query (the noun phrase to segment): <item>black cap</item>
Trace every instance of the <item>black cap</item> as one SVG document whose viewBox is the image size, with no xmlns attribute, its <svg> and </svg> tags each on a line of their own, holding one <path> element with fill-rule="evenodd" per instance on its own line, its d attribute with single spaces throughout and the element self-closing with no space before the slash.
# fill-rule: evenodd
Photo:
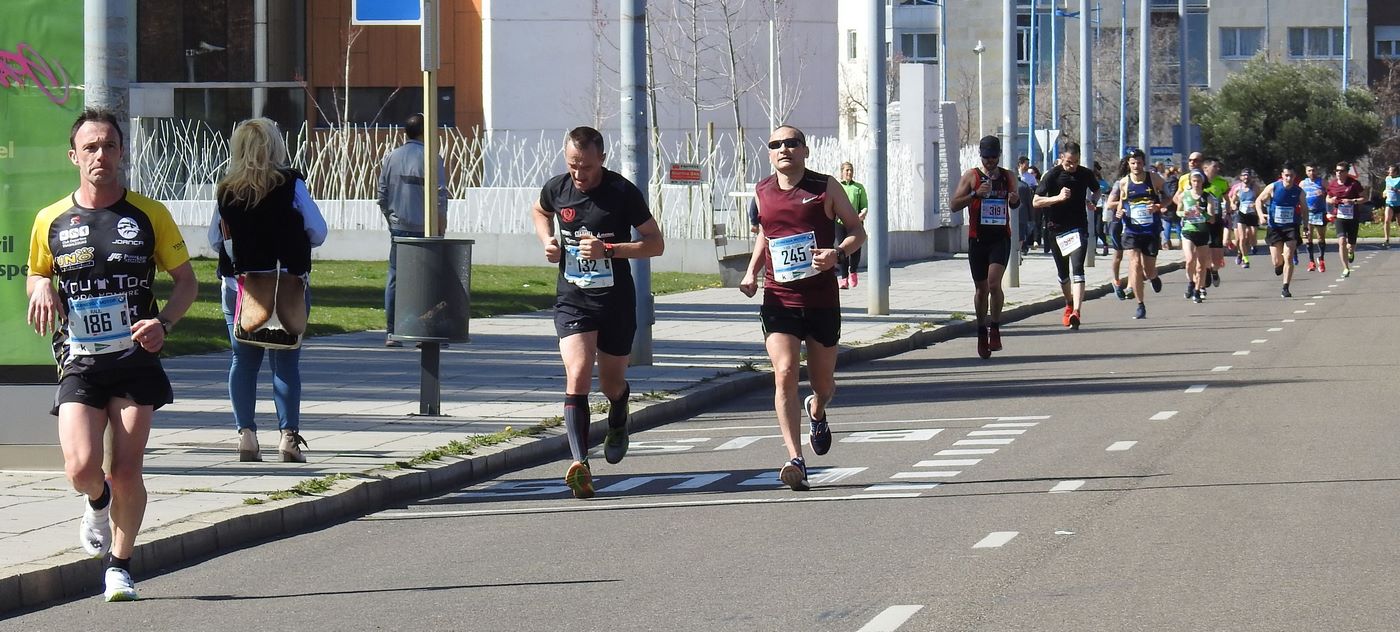
<svg viewBox="0 0 1400 632">
<path fill-rule="evenodd" d="M 983 137 L 979 143 L 979 155 L 984 158 L 1000 158 L 1002 151 L 1001 142 L 997 136 L 989 135 Z"/>
</svg>

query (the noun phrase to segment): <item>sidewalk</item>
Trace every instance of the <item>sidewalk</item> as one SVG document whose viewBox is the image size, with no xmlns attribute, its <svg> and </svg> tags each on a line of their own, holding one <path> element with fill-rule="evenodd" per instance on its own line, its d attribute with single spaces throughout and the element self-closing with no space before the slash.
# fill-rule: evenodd
<svg viewBox="0 0 1400 632">
<path fill-rule="evenodd" d="M 301 430 L 309 442 L 306 465 L 276 462 L 276 419 L 265 371 L 257 411 L 265 463 L 239 463 L 227 389 L 228 353 L 166 359 L 165 366 L 174 384 L 177 401 L 158 412 L 145 463 L 150 502 L 132 568 L 138 577 L 160 568 L 191 562 L 245 543 L 296 532 L 526 465 L 567 454 L 562 429 L 556 428 L 415 467 L 394 466 L 450 442 L 512 428 L 525 429 L 561 413 L 563 374 L 550 312 L 472 320 L 470 342 L 442 352 L 442 417 L 417 417 L 419 357 L 415 349 L 384 349 L 382 332 L 362 332 L 309 340 L 302 355 L 303 396 Z M 747 299 L 736 289 L 712 289 L 657 297 L 653 366 L 630 368 L 634 429 L 684 419 L 689 413 L 754 389 L 771 387 L 757 316 L 760 298 Z M 85 558 L 75 545 L 81 502 L 60 473 L 0 471 L 0 613 L 99 590 L 99 561 Z M 843 291 L 842 364 L 883 357 L 972 333 L 972 286 L 965 256 L 902 265 L 892 270 L 888 316 L 866 315 L 868 274 L 857 289 Z M 1020 288 L 1007 288 L 1005 323 L 1059 308 L 1062 303 L 1051 257 L 1032 253 L 1022 264 Z M 1097 267 L 1087 269 L 1091 299 L 1108 291 L 1108 259 L 1099 258 Z M 270 501 L 267 496 L 310 481 L 329 483 L 329 491 Z M 1130 318 L 1129 308 L 1091 313 L 1088 323 Z M 1164 272 L 1179 268 L 1180 251 L 1163 251 L 1158 264 Z"/>
</svg>

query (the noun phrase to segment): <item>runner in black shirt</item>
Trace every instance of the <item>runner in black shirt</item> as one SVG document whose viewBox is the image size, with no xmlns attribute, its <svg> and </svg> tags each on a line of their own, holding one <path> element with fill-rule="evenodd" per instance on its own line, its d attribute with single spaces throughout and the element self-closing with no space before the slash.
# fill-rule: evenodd
<svg viewBox="0 0 1400 632">
<path fill-rule="evenodd" d="M 1058 164 L 1045 174 L 1040 183 L 1032 204 L 1037 208 L 1042 208 L 1048 232 L 1046 239 L 1047 243 L 1053 242 L 1053 254 L 1066 304 L 1062 321 L 1065 327 L 1079 329 L 1085 286 L 1084 262 L 1087 248 L 1092 246 L 1088 241 L 1088 220 L 1087 209 L 1089 192 L 1099 193 L 1100 186 L 1097 179 L 1089 169 L 1080 167 L 1080 144 L 1071 141 L 1066 143 Z"/>
<path fill-rule="evenodd" d="M 598 366 L 600 389 L 609 400 L 608 431 L 604 441 L 605 460 L 615 464 L 624 458 L 628 445 L 627 429 L 629 386 L 624 377 L 636 328 L 635 296 L 630 266 L 614 259 L 658 257 L 664 251 L 664 240 L 640 190 L 621 175 L 604 168 L 604 139 L 596 129 L 580 126 L 569 133 L 564 150 L 568 172 L 552 178 L 544 185 L 531 217 L 547 261 L 559 264 L 555 324 L 566 372 L 564 419 L 573 460 L 564 479 L 576 498 L 590 498 L 594 493 L 588 463 L 589 397 L 595 360 Z M 636 228 L 641 240 L 632 241 L 631 229 Z"/>
</svg>

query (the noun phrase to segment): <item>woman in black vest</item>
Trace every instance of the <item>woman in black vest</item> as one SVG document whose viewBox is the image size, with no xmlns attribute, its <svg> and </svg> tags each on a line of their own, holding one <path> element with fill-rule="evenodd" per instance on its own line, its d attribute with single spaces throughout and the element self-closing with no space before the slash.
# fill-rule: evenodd
<svg viewBox="0 0 1400 632">
<path fill-rule="evenodd" d="M 254 417 L 257 381 L 265 351 L 270 358 L 274 397 L 281 434 L 279 450 L 283 462 L 306 462 L 301 446 L 307 444 L 298 432 L 301 383 L 299 371 L 300 348 L 268 349 L 235 338 L 235 317 L 240 279 L 272 279 L 274 294 L 280 281 L 300 278 L 300 288 L 308 288 L 312 248 L 323 244 L 327 231 L 325 221 L 308 191 L 302 175 L 286 166 L 289 154 L 275 122 L 259 117 L 237 125 L 230 141 L 229 170 L 217 186 L 217 211 L 209 232 L 210 242 L 219 255 L 218 273 L 222 281 L 222 307 L 232 346 L 232 360 L 229 375 L 229 391 L 239 436 L 239 461 L 261 461 Z M 309 289 L 292 299 L 282 296 L 278 314 L 286 314 L 289 306 L 302 322 L 310 307 Z M 248 273 L 274 273 L 253 276 Z"/>
</svg>

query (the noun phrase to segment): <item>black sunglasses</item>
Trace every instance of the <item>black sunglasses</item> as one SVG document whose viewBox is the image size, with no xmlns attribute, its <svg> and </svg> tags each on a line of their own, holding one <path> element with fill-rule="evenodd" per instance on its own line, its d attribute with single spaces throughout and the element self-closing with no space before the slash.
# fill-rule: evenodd
<svg viewBox="0 0 1400 632">
<path fill-rule="evenodd" d="M 786 147 L 792 149 L 802 147 L 804 142 L 796 138 L 784 138 L 786 139 L 773 140 L 768 142 L 768 148 L 771 150 L 776 150 L 782 147 Z"/>
</svg>

